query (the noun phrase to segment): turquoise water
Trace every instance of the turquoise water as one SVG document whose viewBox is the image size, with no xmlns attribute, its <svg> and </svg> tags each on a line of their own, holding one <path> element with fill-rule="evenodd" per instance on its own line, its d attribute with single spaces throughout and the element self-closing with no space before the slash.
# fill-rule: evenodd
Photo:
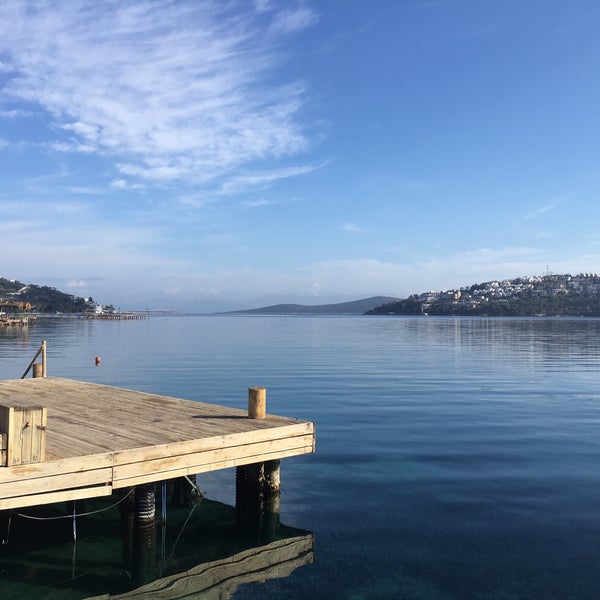
<svg viewBox="0 0 600 600">
<path fill-rule="evenodd" d="M 315 532 L 315 562 L 284 578 L 240 586 L 234 599 L 275 598 L 431 598 L 436 599 L 597 598 L 600 590 L 600 374 L 600 319 L 499 319 L 342 317 L 249 317 L 184 316 L 134 321 L 39 321 L 25 330 L 0 330 L 0 378 L 19 378 L 44 338 L 48 343 L 48 374 L 246 408 L 248 386 L 267 386 L 268 411 L 317 422 L 317 454 L 282 461 L 281 521 L 287 525 Z M 234 503 L 233 473 L 225 471 L 198 477 L 209 498 Z M 96 354 L 102 357 L 101 367 L 93 365 Z"/>
</svg>

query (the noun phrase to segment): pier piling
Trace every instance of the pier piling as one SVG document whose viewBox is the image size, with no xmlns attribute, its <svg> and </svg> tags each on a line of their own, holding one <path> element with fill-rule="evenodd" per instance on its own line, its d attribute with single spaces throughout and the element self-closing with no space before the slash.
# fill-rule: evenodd
<svg viewBox="0 0 600 600">
<path fill-rule="evenodd" d="M 278 522 L 279 506 L 279 498 L 281 489 L 280 478 L 280 460 L 270 460 L 242 466 L 236 467 L 236 514 L 238 526 L 249 529 L 258 528 L 258 534 L 263 535 L 261 523 L 266 520 L 271 524 Z M 266 415 L 266 389 L 262 387 L 250 387 L 248 391 L 248 419 L 264 419 Z M 272 525 L 267 529 L 273 529 Z"/>
<path fill-rule="evenodd" d="M 155 520 L 155 483 L 136 485 L 135 494 L 135 513 L 136 521 L 141 522 L 147 522 Z"/>
<path fill-rule="evenodd" d="M 266 388 L 262 387 L 250 387 L 248 390 L 248 417 L 251 419 L 264 419 L 266 415 Z"/>
</svg>

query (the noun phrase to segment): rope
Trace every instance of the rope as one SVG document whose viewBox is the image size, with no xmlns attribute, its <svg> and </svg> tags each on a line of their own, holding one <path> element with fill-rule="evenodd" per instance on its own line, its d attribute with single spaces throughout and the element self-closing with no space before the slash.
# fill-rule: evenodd
<svg viewBox="0 0 600 600">
<path fill-rule="evenodd" d="M 174 543 L 170 554 L 167 560 L 170 561 L 174 554 L 177 545 L 190 519 L 198 504 L 194 504 L 191 509 L 185 521 L 180 530 Z"/>
<path fill-rule="evenodd" d="M 205 496 L 205 492 L 194 483 L 191 480 L 187 475 L 182 476 L 186 479 L 199 498 L 204 498 Z"/>
<path fill-rule="evenodd" d="M 72 523 L 73 529 L 73 537 L 74 545 L 76 545 L 77 541 L 77 535 L 76 516 L 77 518 L 76 509 L 76 500 L 74 500 L 73 503 L 73 525 Z"/>
<path fill-rule="evenodd" d="M 63 519 L 79 517 L 84 516 L 88 516 L 106 511 L 111 509 L 117 506 L 124 501 L 133 493 L 134 489 L 132 488 L 127 495 L 126 495 L 121 499 L 113 504 L 107 507 L 93 511 L 86 512 L 77 514 L 62 515 L 49 517 L 39 517 L 31 515 L 20 513 L 13 513 L 17 516 L 28 519 L 42 521 Z"/>
<path fill-rule="evenodd" d="M 6 538 L 2 540 L 2 544 L 5 545 L 9 544 L 10 531 L 12 520 L 12 513 L 9 513 L 8 518 L 8 523 L 7 527 Z"/>
<path fill-rule="evenodd" d="M 160 576 L 162 576 L 162 570 L 164 566 L 166 553 L 166 543 L 167 521 L 167 485 L 165 480 L 162 483 L 161 510 L 162 512 L 162 526 L 161 530 L 162 534 L 161 539 L 161 563 Z"/>
</svg>

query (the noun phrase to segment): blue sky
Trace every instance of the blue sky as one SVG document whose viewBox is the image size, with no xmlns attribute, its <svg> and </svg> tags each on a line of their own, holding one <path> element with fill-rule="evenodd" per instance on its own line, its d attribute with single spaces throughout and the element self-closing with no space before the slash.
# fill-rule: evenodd
<svg viewBox="0 0 600 600">
<path fill-rule="evenodd" d="M 286 302 L 317 304 L 384 294 L 402 297 L 414 292 L 455 288 L 486 280 L 538 274 L 600 271 L 600 4 L 595 0 L 340 0 L 320 1 L 47 1 L 4 0 L 0 5 L 0 276 L 46 285 L 123 308 L 191 308 L 208 311 Z"/>
</svg>

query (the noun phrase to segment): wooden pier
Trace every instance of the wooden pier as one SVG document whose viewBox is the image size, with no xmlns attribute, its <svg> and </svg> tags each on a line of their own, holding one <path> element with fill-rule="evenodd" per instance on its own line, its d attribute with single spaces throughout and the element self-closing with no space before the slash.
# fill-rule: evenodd
<svg viewBox="0 0 600 600">
<path fill-rule="evenodd" d="M 31 319 L 32 318 L 28 316 L 10 317 L 3 315 L 0 318 L 0 327 L 26 327 Z"/>
<path fill-rule="evenodd" d="M 149 314 L 146 312 L 127 312 L 125 313 L 120 312 L 116 313 L 103 313 L 97 314 L 85 313 L 85 319 L 102 320 L 145 320 L 149 318 Z"/>
<path fill-rule="evenodd" d="M 262 418 L 261 412 L 251 405 L 251 414 L 243 410 L 108 386 L 60 378 L 37 377 L 30 379 L 0 381 L 0 459 L 5 466 L 0 466 L 0 510 L 111 495 L 116 490 L 224 468 L 261 464 L 275 464 L 279 459 L 315 452 L 315 427 L 311 422 L 267 414 Z"/>
</svg>

